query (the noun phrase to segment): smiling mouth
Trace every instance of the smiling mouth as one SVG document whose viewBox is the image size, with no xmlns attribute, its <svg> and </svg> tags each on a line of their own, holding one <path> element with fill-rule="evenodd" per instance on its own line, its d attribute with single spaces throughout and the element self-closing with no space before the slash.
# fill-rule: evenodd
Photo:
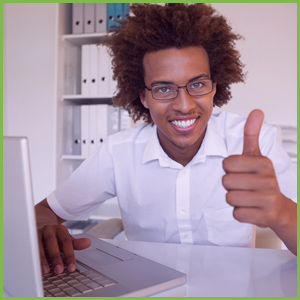
<svg viewBox="0 0 300 300">
<path fill-rule="evenodd" d="M 198 117 L 193 119 L 187 120 L 174 120 L 169 122 L 171 123 L 175 126 L 181 128 L 186 128 L 190 127 L 200 118 Z"/>
</svg>

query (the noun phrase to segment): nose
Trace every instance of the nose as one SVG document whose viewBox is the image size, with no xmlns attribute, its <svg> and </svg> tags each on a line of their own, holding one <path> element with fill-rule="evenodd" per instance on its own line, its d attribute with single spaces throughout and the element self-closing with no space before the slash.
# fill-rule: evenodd
<svg viewBox="0 0 300 300">
<path fill-rule="evenodd" d="M 186 88 L 187 87 L 179 87 L 177 97 L 173 100 L 172 104 L 172 108 L 177 111 L 183 114 L 189 113 L 189 112 L 195 108 L 195 101 L 194 97 L 190 96 L 187 91 Z"/>
</svg>

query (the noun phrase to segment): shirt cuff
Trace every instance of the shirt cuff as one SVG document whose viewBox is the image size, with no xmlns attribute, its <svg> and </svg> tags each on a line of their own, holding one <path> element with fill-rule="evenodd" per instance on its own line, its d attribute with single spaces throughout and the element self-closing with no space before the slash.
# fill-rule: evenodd
<svg viewBox="0 0 300 300">
<path fill-rule="evenodd" d="M 89 218 L 90 214 L 77 216 L 69 213 L 61 206 L 59 202 L 55 196 L 55 192 L 53 192 L 47 197 L 47 201 L 49 205 L 55 214 L 61 218 L 65 220 L 86 220 Z"/>
</svg>

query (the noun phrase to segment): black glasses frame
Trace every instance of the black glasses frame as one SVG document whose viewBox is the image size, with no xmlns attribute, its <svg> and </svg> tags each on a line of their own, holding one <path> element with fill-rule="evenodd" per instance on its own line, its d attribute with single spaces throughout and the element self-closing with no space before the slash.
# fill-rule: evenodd
<svg viewBox="0 0 300 300">
<path fill-rule="evenodd" d="M 204 94 L 196 95 L 191 95 L 187 87 L 190 84 L 194 82 L 191 82 L 187 84 L 184 86 L 178 86 L 178 85 L 174 83 L 170 84 L 171 85 L 177 86 L 177 90 L 176 91 L 177 93 L 175 97 L 166 99 L 159 99 L 154 97 L 152 89 L 156 86 L 155 85 L 150 88 L 149 88 L 145 85 L 144 85 L 147 90 L 151 92 L 153 99 L 158 100 L 165 101 L 169 100 L 173 100 L 173 99 L 177 98 L 177 97 L 179 93 L 179 89 L 181 88 L 185 88 L 186 92 L 191 96 L 194 97 L 198 97 L 203 96 L 209 94 L 213 91 L 213 85 L 214 81 L 211 79 L 205 79 L 203 80 L 210 81 L 211 81 L 211 91 Z"/>
</svg>

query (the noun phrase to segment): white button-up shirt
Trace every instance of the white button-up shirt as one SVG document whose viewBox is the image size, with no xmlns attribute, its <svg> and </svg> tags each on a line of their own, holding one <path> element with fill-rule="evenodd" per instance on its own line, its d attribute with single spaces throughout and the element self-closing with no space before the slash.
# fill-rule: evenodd
<svg viewBox="0 0 300 300">
<path fill-rule="evenodd" d="M 224 173 L 222 166 L 223 159 L 230 155 L 242 153 L 245 118 L 223 112 L 210 117 L 203 142 L 198 152 L 189 164 L 184 166 L 169 158 L 160 145 L 157 134 L 157 126 L 145 125 L 118 133 L 107 138 L 101 147 L 96 151 L 77 168 L 69 179 L 48 197 L 49 204 L 55 213 L 63 219 L 87 219 L 100 204 L 113 197 L 117 196 L 125 231 L 126 237 L 131 240 L 233 246 L 254 246 L 255 234 L 253 225 L 236 221 L 232 216 L 233 209 L 225 200 L 226 191 L 222 185 L 222 177 Z M 296 175 L 292 167 L 291 162 L 277 138 L 277 131 L 274 127 L 264 124 L 261 130 L 259 141 L 261 153 L 271 159 L 274 166 L 281 191 L 284 195 L 296 201 L 297 186 L 296 181 Z"/>
</svg>

